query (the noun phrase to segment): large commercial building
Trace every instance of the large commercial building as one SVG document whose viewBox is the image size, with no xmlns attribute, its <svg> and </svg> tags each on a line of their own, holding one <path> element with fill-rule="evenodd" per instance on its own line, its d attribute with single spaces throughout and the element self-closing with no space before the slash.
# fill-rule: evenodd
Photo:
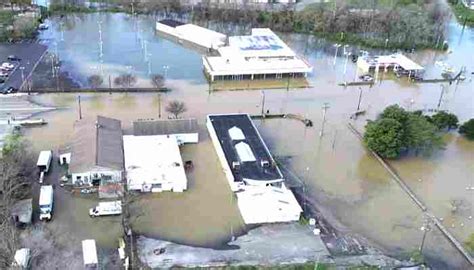
<svg viewBox="0 0 474 270">
<path fill-rule="evenodd" d="M 231 190 L 235 192 L 240 212 L 246 224 L 270 223 L 295 221 L 299 219 L 302 210 L 292 192 L 285 185 L 285 179 L 264 142 L 250 118 L 248 114 L 228 114 L 226 115 L 208 115 L 206 124 L 226 178 Z"/>
<path fill-rule="evenodd" d="M 305 77 L 314 69 L 304 59 L 296 55 L 294 51 L 285 44 L 277 35 L 267 28 L 254 28 L 249 36 L 236 36 L 228 37 L 228 45 L 217 48 L 218 56 L 203 56 L 203 63 L 205 71 L 210 81 L 221 80 L 243 80 L 266 79 L 279 79 L 289 77 Z"/>
<path fill-rule="evenodd" d="M 206 50 L 210 54 L 202 56 L 203 67 L 209 81 L 224 80 L 241 80 L 274 79 L 305 77 L 314 70 L 312 66 L 299 56 L 272 31 L 267 28 L 253 28 L 250 35 L 242 36 L 229 36 L 192 24 L 187 24 L 173 20 L 166 19 L 156 22 L 156 30 L 169 36 L 174 37 L 179 43 L 188 42 Z"/>
</svg>

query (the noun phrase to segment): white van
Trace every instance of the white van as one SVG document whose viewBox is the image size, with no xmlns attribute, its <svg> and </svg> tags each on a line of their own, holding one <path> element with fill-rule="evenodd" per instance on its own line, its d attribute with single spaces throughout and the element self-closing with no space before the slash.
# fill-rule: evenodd
<svg viewBox="0 0 474 270">
<path fill-rule="evenodd" d="M 122 212 L 122 208 L 121 201 L 111 201 L 107 202 L 100 202 L 96 207 L 90 208 L 89 213 L 90 217 L 106 216 L 111 215 L 120 215 Z"/>
<path fill-rule="evenodd" d="M 91 239 L 87 239 L 89 240 L 83 240 L 82 243 L 83 256 L 84 266 L 85 269 L 98 269 L 98 259 L 96 245 L 95 240 Z"/>
<path fill-rule="evenodd" d="M 51 163 L 53 155 L 51 150 L 44 150 L 46 151 L 41 151 L 39 157 L 38 156 L 37 166 L 40 172 L 39 183 L 42 183 L 44 178 L 45 172 L 46 174 L 49 170 Z"/>
<path fill-rule="evenodd" d="M 46 186 L 41 186 L 40 193 L 39 202 L 40 214 L 39 219 L 42 220 L 51 220 L 52 216 L 54 197 L 53 190 L 53 186 L 51 185 L 44 185 Z"/>
</svg>

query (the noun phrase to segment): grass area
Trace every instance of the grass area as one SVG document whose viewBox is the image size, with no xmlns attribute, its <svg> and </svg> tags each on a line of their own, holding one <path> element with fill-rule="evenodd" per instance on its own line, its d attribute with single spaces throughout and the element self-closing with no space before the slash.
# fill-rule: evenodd
<svg viewBox="0 0 474 270">
<path fill-rule="evenodd" d="M 7 27 L 11 26 L 13 24 L 14 16 L 14 12 L 10 11 L 0 11 L 0 42 L 6 41 L 9 37 L 9 32 L 7 31 Z"/>
<path fill-rule="evenodd" d="M 474 25 L 474 10 L 468 8 L 461 3 L 461 1 L 457 1 L 457 3 L 453 3 L 453 1 L 449 1 L 451 5 L 453 11 L 456 17 L 461 24 L 465 23 L 472 26 Z"/>
</svg>

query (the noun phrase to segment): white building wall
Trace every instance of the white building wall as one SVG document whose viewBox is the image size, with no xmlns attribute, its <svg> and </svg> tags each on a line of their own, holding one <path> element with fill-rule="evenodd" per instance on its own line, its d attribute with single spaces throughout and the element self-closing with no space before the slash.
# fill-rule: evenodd
<svg viewBox="0 0 474 270">
<path fill-rule="evenodd" d="M 121 171 L 105 170 L 106 171 L 100 170 L 92 170 L 90 171 L 78 173 L 72 173 L 72 183 L 76 185 L 77 184 L 79 185 L 82 181 L 83 185 L 92 185 L 92 180 L 96 178 L 95 175 L 97 174 L 98 178 L 101 178 L 103 176 L 110 176 L 112 182 L 119 182 L 119 184 L 122 180 L 122 173 Z"/>
<path fill-rule="evenodd" d="M 178 145 L 190 143 L 198 143 L 199 139 L 199 137 L 198 133 L 184 133 L 180 134 L 174 134 L 171 136 L 175 136 L 176 139 L 178 143 Z"/>
</svg>

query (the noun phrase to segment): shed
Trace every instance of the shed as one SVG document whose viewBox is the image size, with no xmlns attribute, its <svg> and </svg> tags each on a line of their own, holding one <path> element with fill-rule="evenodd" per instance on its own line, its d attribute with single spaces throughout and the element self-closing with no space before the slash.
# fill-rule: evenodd
<svg viewBox="0 0 474 270">
<path fill-rule="evenodd" d="M 14 221 L 16 226 L 21 227 L 31 224 L 32 220 L 32 198 L 28 199 L 21 200 L 14 204 L 11 210 L 11 215 Z"/>
</svg>

